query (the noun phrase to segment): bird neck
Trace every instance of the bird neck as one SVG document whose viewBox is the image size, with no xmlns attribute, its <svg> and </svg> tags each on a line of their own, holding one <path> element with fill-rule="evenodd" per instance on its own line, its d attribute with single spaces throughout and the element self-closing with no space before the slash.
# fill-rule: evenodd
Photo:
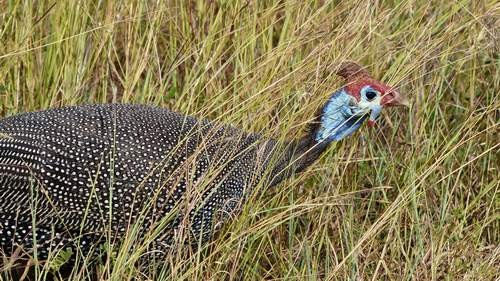
<svg viewBox="0 0 500 281">
<path fill-rule="evenodd" d="M 340 140 L 350 135 L 358 129 L 367 116 L 354 114 L 350 105 L 353 98 L 347 93 L 345 89 L 342 89 L 332 94 L 321 110 L 317 113 L 314 119 L 309 125 L 308 134 L 299 140 L 291 141 L 281 145 L 283 148 L 274 150 L 278 152 L 276 165 L 273 170 L 271 185 L 277 184 L 285 178 L 294 173 L 302 172 L 304 170 L 319 158 L 332 142 Z"/>
<path fill-rule="evenodd" d="M 300 173 L 308 167 L 319 158 L 322 153 L 326 150 L 330 143 L 326 141 L 320 142 L 316 141 L 313 134 L 311 133 L 298 140 L 296 140 L 284 143 L 276 143 L 276 146 L 274 150 L 275 160 L 271 175 L 271 186 L 275 185 L 295 173 Z"/>
</svg>

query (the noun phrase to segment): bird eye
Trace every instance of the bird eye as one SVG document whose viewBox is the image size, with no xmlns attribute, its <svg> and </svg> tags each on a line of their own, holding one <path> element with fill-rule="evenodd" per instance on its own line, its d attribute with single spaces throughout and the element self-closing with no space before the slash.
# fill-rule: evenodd
<svg viewBox="0 0 500 281">
<path fill-rule="evenodd" d="M 367 90 L 369 91 L 366 91 L 365 95 L 368 101 L 372 101 L 376 96 L 377 98 L 377 92 L 376 92 L 372 90 Z"/>
</svg>

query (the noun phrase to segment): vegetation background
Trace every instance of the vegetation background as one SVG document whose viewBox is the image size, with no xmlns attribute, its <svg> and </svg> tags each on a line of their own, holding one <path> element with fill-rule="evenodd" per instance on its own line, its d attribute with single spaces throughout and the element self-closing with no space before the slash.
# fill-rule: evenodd
<svg viewBox="0 0 500 281">
<path fill-rule="evenodd" d="M 364 128 L 354 136 L 333 146 L 313 167 L 270 190 L 261 189 L 251 197 L 239 216 L 223 228 L 209 245 L 192 255 L 171 255 L 164 266 L 158 265 L 145 270 L 133 266 L 140 253 L 130 252 L 99 265 L 98 278 L 114 280 L 158 279 L 189 280 L 498 280 L 500 260 L 499 137 L 500 93 L 500 4 L 493 0 L 302 1 L 144 0 L 58 0 L 2 0 L 0 4 L 0 115 L 7 116 L 21 112 L 78 104 L 113 102 L 151 104 L 203 118 L 208 118 L 280 139 L 297 137 L 304 133 L 304 126 L 331 93 L 343 84 L 334 74 L 335 65 L 347 58 L 362 63 L 377 77 L 408 95 L 412 104 L 409 110 L 387 111 L 376 129 Z M 72 272 L 72 280 L 86 280 L 90 268 Z M 37 279 L 47 279 L 50 265 L 37 266 Z M 1 279 L 9 279 L 9 269 L 4 267 Z"/>
</svg>

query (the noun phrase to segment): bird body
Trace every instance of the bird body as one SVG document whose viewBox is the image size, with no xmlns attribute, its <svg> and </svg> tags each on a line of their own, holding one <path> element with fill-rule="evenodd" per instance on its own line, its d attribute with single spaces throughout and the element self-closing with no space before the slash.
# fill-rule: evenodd
<svg viewBox="0 0 500 281">
<path fill-rule="evenodd" d="M 370 79 L 370 85 L 364 85 L 356 95 L 343 88 L 333 94 L 312 123 L 310 133 L 301 139 L 282 143 L 254 133 L 247 133 L 232 127 L 190 117 L 164 109 L 149 106 L 112 104 L 76 106 L 17 115 L 0 120 L 0 247 L 6 254 L 11 253 L 19 246 L 31 255 L 36 254 L 43 259 L 54 249 L 77 247 L 84 255 L 95 249 L 104 238 L 123 239 L 135 224 L 143 234 L 160 225 L 161 231 L 154 238 L 153 249 L 160 251 L 176 242 L 190 243 L 208 240 L 213 232 L 214 225 L 234 215 L 258 183 L 263 181 L 268 186 L 275 185 L 292 173 L 301 171 L 314 162 L 330 143 L 344 138 L 357 130 L 365 119 L 374 120 L 380 112 L 384 95 L 394 95 L 388 102 L 397 103 L 400 96 L 382 83 L 374 84 Z M 349 64 L 340 68 L 339 73 L 348 80 L 353 77 L 364 82 L 354 70 L 362 70 Z"/>
<path fill-rule="evenodd" d="M 0 242 L 3 248 L 12 247 L 13 243 L 26 246 L 37 244 L 41 255 L 52 246 L 62 246 L 80 236 L 81 245 L 90 245 L 110 227 L 113 235 L 122 236 L 141 215 L 147 218 L 141 224 L 143 233 L 179 205 L 180 201 L 189 199 L 197 204 L 189 210 L 189 218 L 193 237 L 197 237 L 204 226 L 210 225 L 216 210 L 232 213 L 252 180 L 258 181 L 260 177 L 255 165 L 259 149 L 269 150 L 273 143 L 269 141 L 259 142 L 260 136 L 256 134 L 246 134 L 232 127 L 215 125 L 205 120 L 201 121 L 163 109 L 148 106 L 111 104 L 71 107 L 18 115 L 0 121 L 0 130 L 4 136 L 0 141 L 0 175 L 2 192 L 0 196 L 0 219 L 4 227 L 0 228 Z M 181 223 L 183 216 L 177 216 L 170 228 Z M 168 244 L 172 238 L 164 234 L 162 238 Z M 32 225 L 37 225 L 34 242 Z M 186 198 L 188 193 L 193 198 Z"/>
</svg>

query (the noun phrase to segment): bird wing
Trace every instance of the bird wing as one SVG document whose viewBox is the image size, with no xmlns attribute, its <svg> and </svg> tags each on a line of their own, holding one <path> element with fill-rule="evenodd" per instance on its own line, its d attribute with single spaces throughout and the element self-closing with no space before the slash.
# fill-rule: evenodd
<svg viewBox="0 0 500 281">
<path fill-rule="evenodd" d="M 39 149 L 28 140 L 13 136 L 6 133 L 1 133 L 0 138 L 0 209 L 3 213 L 7 213 L 12 215 L 18 212 L 24 213 L 30 210 L 29 205 L 32 200 L 32 188 L 36 177 L 34 173 L 40 169 L 41 160 L 40 158 Z"/>
</svg>

